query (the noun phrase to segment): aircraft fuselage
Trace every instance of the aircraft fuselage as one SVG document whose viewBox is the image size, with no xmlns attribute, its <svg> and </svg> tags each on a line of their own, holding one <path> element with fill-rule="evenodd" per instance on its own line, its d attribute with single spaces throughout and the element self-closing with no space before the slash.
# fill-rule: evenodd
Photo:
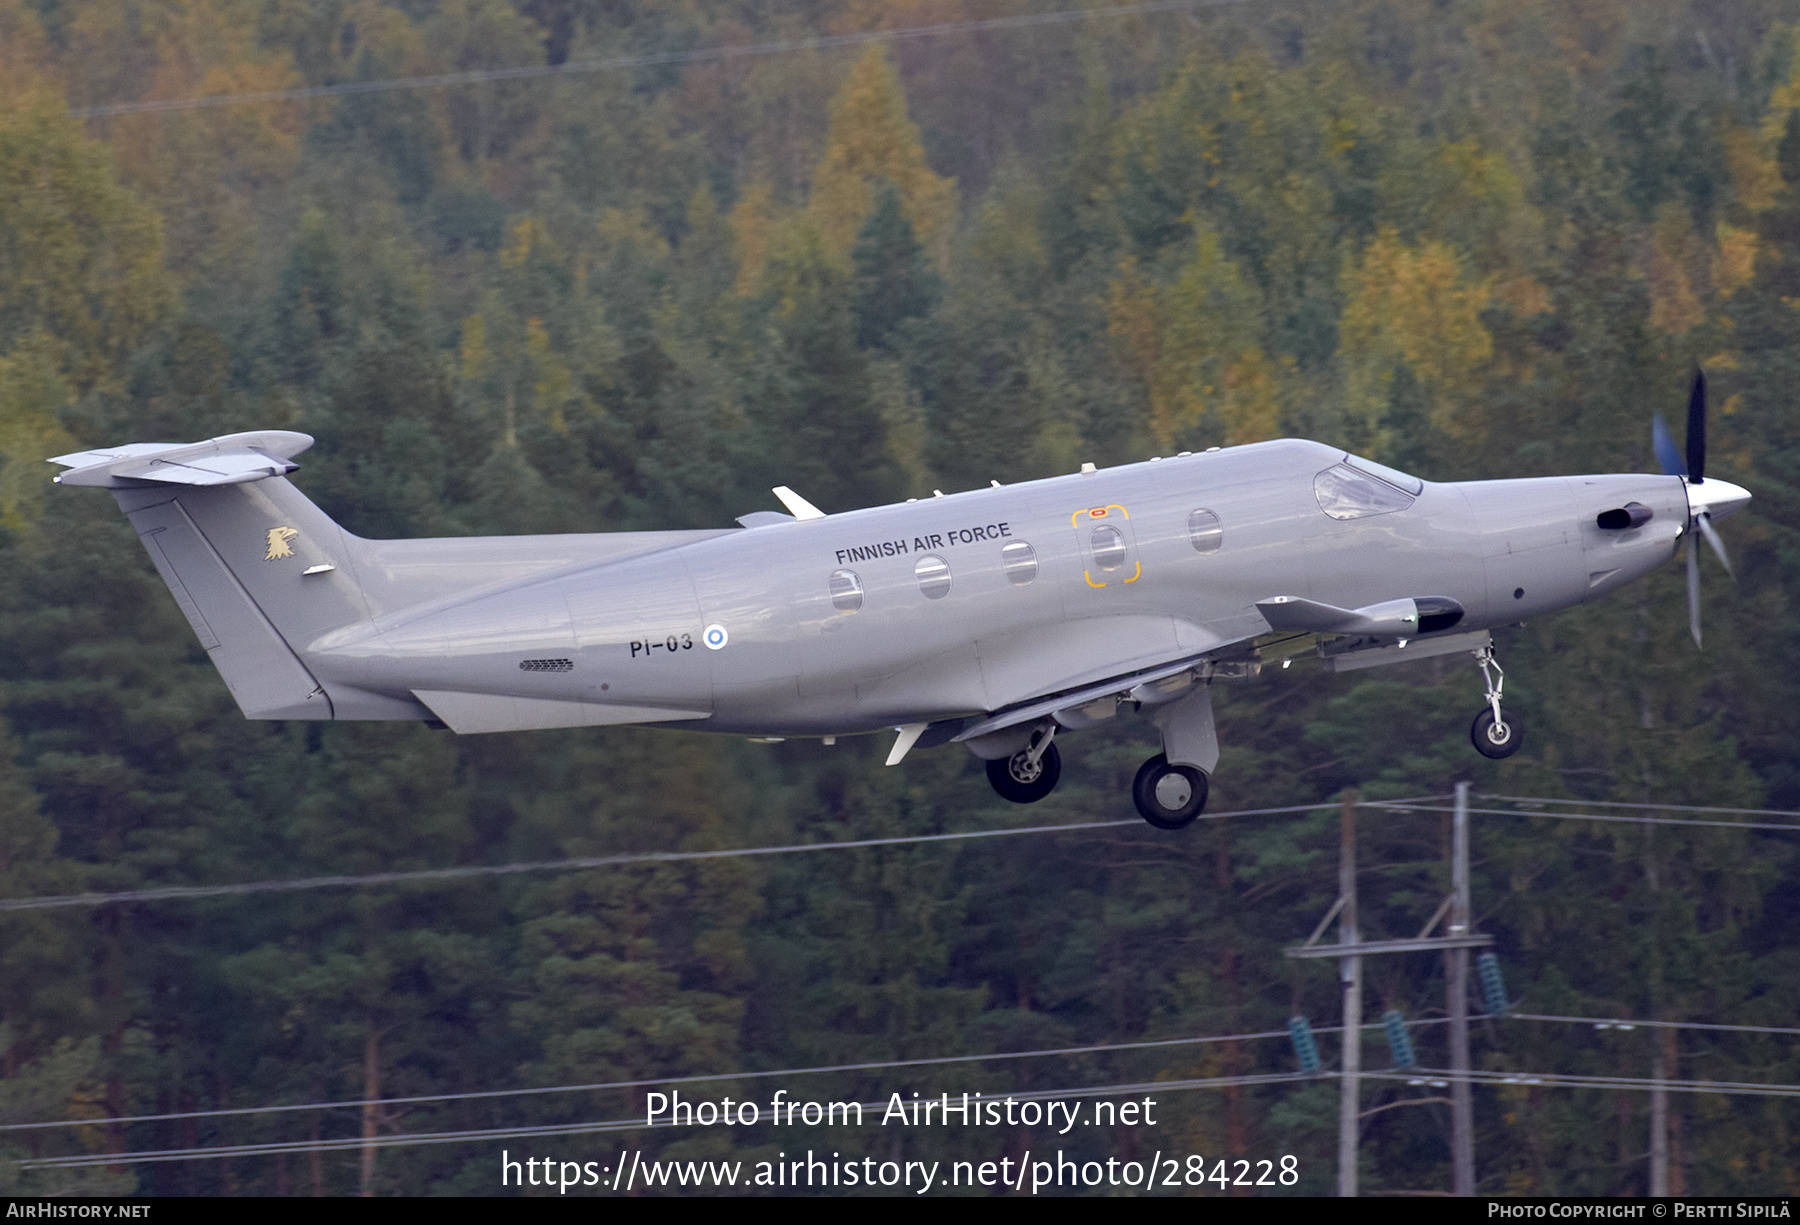
<svg viewBox="0 0 1800 1225">
<path fill-rule="evenodd" d="M 679 534 L 632 557 L 572 567 L 365 621 L 321 636 L 299 655 L 327 691 L 340 684 L 408 700 L 413 693 L 482 693 L 693 713 L 666 725 L 762 735 L 834 735 L 974 715 L 1268 633 L 1255 603 L 1279 595 L 1350 608 L 1410 597 L 1449 597 L 1465 610 L 1455 633 L 1509 624 L 1592 599 L 1669 561 L 1689 519 L 1684 481 L 1675 476 L 1609 475 L 1421 484 L 1415 497 L 1378 488 L 1372 507 L 1357 508 L 1355 480 L 1320 476 L 1343 467 L 1344 451 L 1304 440 L 1283 440 L 710 535 Z M 1605 531 L 1595 516 L 1632 502 L 1653 512 L 1643 526 Z"/>
</svg>

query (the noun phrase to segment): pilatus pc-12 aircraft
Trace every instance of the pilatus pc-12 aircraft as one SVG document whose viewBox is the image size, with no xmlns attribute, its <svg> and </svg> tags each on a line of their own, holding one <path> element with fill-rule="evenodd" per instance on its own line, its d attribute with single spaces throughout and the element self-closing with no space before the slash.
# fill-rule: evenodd
<svg viewBox="0 0 1800 1225">
<path fill-rule="evenodd" d="M 250 719 L 427 720 L 463 733 L 647 723 L 768 738 L 841 736 L 897 728 L 890 767 L 916 747 L 958 741 L 981 758 L 999 795 L 1023 803 L 1047 796 L 1060 777 L 1056 738 L 1141 709 L 1161 732 L 1163 750 L 1140 769 L 1132 790 L 1140 814 L 1158 828 L 1182 828 L 1202 811 L 1218 756 L 1209 686 L 1311 653 L 1338 672 L 1451 653 L 1472 653 L 1488 685 L 1471 737 L 1481 754 L 1505 758 L 1520 746 L 1518 715 L 1504 711 L 1489 629 L 1594 599 L 1666 563 L 1685 536 L 1693 636 L 1699 641 L 1696 528 L 1726 560 L 1712 523 L 1749 502 L 1744 488 L 1704 477 L 1705 382 L 1695 379 L 1685 461 L 1658 420 L 1656 453 L 1667 475 L 1602 475 L 1434 484 L 1311 440 L 1271 441 L 829 515 L 784 486 L 773 491 L 789 511 L 745 514 L 741 529 L 373 541 L 345 532 L 286 479 L 311 437 L 284 431 L 238 433 L 195 444 L 136 444 L 59 456 L 62 484 L 110 488 L 244 713 Z"/>
</svg>

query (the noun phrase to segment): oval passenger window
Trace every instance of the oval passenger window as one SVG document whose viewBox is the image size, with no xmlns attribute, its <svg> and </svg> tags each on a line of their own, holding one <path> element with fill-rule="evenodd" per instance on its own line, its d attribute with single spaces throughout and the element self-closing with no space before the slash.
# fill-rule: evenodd
<svg viewBox="0 0 1800 1225">
<path fill-rule="evenodd" d="M 949 594 L 952 580 L 949 566 L 942 558 L 934 555 L 928 555 L 920 560 L 914 568 L 921 592 L 929 599 L 940 599 Z"/>
<path fill-rule="evenodd" d="M 1218 551 L 1222 543 L 1222 528 L 1219 518 L 1214 512 L 1204 509 L 1195 509 L 1188 518 L 1188 531 L 1193 548 L 1198 552 L 1204 554 Z"/>
<path fill-rule="evenodd" d="M 1023 586 L 1032 582 L 1037 575 L 1037 562 L 1034 549 L 1028 543 L 1014 542 L 1004 546 L 1001 551 L 1003 570 L 1008 581 L 1014 585 Z"/>
<path fill-rule="evenodd" d="M 847 570 L 839 570 L 832 573 L 829 580 L 829 589 L 833 607 L 844 614 L 853 613 L 863 607 L 864 593 L 859 578 L 855 573 Z"/>
<path fill-rule="evenodd" d="M 1123 565 L 1126 554 L 1126 547 L 1121 533 L 1116 529 L 1109 526 L 1098 527 L 1092 534 L 1090 540 L 1095 563 L 1104 571 L 1110 571 L 1118 569 Z"/>
</svg>

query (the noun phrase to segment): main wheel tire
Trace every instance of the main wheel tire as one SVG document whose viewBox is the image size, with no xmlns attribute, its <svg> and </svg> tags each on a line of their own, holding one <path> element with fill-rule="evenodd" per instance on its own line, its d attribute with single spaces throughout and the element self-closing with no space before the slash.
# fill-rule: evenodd
<svg viewBox="0 0 1800 1225">
<path fill-rule="evenodd" d="M 1035 764 L 1029 760 L 1029 749 L 1022 749 L 1008 758 L 990 760 L 986 767 L 989 780 L 995 791 L 1003 798 L 1016 803 L 1034 803 L 1053 792 L 1060 778 L 1060 755 L 1055 745 L 1048 745 Z"/>
<path fill-rule="evenodd" d="M 1136 775 L 1132 790 L 1134 802 L 1141 816 L 1152 825 L 1163 830 L 1177 830 L 1191 824 L 1203 811 L 1208 797 L 1209 783 L 1205 772 L 1191 766 L 1171 765 L 1164 754 L 1158 754 L 1145 762 Z"/>
<path fill-rule="evenodd" d="M 1478 752 L 1491 759 L 1504 759 L 1516 753 L 1522 744 L 1523 727 L 1516 709 L 1505 710 L 1503 722 L 1496 723 L 1491 708 L 1484 708 L 1471 725 L 1471 741 Z"/>
</svg>

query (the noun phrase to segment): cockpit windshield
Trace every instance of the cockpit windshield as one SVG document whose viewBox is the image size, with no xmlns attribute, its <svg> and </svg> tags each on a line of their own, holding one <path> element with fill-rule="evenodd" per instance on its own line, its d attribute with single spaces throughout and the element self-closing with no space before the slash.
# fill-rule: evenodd
<svg viewBox="0 0 1800 1225">
<path fill-rule="evenodd" d="M 1422 491 L 1424 482 L 1420 479 L 1365 458 L 1352 454 L 1347 454 L 1344 462 L 1355 468 L 1374 476 L 1416 498 Z"/>
<path fill-rule="evenodd" d="M 1314 483 L 1315 494 L 1322 512 L 1333 519 L 1348 520 L 1404 510 L 1412 505 L 1414 498 L 1386 481 L 1367 474 L 1344 463 L 1339 463 L 1317 474 Z"/>
</svg>

